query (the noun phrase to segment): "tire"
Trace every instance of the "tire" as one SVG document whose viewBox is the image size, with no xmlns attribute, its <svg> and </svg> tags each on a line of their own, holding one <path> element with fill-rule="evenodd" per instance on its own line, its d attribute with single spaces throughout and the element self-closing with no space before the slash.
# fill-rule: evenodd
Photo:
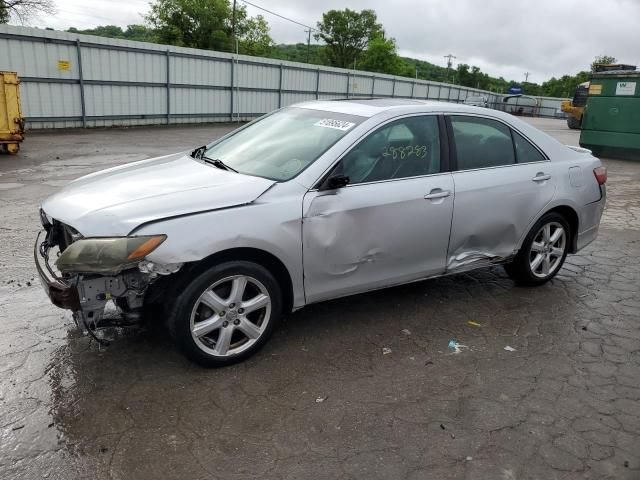
<svg viewBox="0 0 640 480">
<path fill-rule="evenodd" d="M 518 284 L 532 286 L 542 285 L 552 279 L 562 267 L 566 258 L 570 244 L 571 232 L 569 225 L 564 216 L 555 212 L 551 212 L 542 216 L 535 224 L 527 235 L 518 253 L 512 262 L 504 265 L 505 272 Z"/>
<path fill-rule="evenodd" d="M 570 129 L 580 129 L 581 127 L 581 120 L 578 119 L 572 116 L 568 116 L 570 117 L 567 117 L 567 124 Z"/>
<path fill-rule="evenodd" d="M 170 314 L 168 324 L 170 333 L 178 348 L 191 360 L 205 367 L 221 367 L 241 361 L 256 353 L 266 342 L 280 321 L 282 314 L 282 295 L 280 286 L 272 274 L 262 266 L 251 262 L 241 261 L 228 261 L 205 271 L 192 280 L 177 297 Z"/>
</svg>

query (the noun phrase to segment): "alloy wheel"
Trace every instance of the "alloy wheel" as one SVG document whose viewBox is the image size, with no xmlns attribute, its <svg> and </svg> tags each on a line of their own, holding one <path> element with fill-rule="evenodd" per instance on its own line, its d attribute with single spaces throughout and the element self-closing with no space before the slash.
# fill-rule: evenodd
<svg viewBox="0 0 640 480">
<path fill-rule="evenodd" d="M 535 236 L 532 242 L 529 254 L 529 264 L 533 275 L 538 278 L 544 279 L 554 274 L 561 266 L 567 247 L 567 236 L 564 228 L 559 222 L 549 222 L 542 226 Z"/>
<path fill-rule="evenodd" d="M 206 353 L 218 357 L 226 357 L 238 354 L 246 350 L 256 343 L 266 329 L 271 317 L 271 299 L 265 286 L 255 278 L 245 275 L 234 275 L 219 280 L 206 289 L 196 301 L 192 310 L 190 321 L 191 335 L 197 346 Z"/>
</svg>

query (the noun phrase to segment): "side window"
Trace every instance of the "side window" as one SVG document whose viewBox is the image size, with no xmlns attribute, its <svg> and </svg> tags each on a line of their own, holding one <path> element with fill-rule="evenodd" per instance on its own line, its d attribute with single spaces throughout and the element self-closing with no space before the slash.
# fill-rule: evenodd
<svg viewBox="0 0 640 480">
<path fill-rule="evenodd" d="M 509 127 L 497 121 L 480 117 L 450 116 L 457 156 L 457 170 L 465 170 L 515 164 L 515 160 L 513 144 Z"/>
<path fill-rule="evenodd" d="M 512 132 L 516 150 L 517 162 L 522 163 L 537 162 L 546 160 L 544 156 L 527 140 L 519 134 L 512 130 Z"/>
<path fill-rule="evenodd" d="M 349 184 L 354 184 L 425 175 L 440 172 L 440 146 L 438 120 L 436 116 L 431 116 L 411 117 L 395 121 L 382 127 L 370 134 L 352 149 L 341 161 L 338 167 L 350 180 Z"/>
</svg>

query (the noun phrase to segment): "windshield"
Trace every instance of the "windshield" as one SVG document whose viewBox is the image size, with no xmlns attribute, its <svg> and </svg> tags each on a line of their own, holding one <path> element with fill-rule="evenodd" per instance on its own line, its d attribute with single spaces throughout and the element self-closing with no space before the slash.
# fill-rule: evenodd
<svg viewBox="0 0 640 480">
<path fill-rule="evenodd" d="M 285 181 L 294 177 L 312 163 L 356 125 L 363 121 L 363 117 L 299 108 L 287 108 L 266 116 L 226 139 L 206 149 L 204 156 L 210 159 L 221 160 L 224 164 L 241 173 L 264 177 L 279 181 Z"/>
</svg>

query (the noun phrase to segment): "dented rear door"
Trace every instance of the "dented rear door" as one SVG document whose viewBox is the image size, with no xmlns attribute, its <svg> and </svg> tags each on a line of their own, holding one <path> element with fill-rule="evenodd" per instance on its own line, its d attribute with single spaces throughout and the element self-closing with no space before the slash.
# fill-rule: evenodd
<svg viewBox="0 0 640 480">
<path fill-rule="evenodd" d="M 312 302 L 406 282 L 442 273 L 445 267 L 453 204 L 453 182 L 450 172 L 425 176 L 354 185 L 330 191 L 310 191 L 305 195 L 303 210 L 303 252 L 306 300 Z"/>
<path fill-rule="evenodd" d="M 552 164 L 539 149 L 520 134 L 501 122 L 479 116 L 468 116 L 452 115 L 446 120 L 453 141 L 455 201 L 447 266 L 447 272 L 467 270 L 498 262 L 513 255 L 532 221 L 554 197 L 558 179 Z"/>
</svg>

